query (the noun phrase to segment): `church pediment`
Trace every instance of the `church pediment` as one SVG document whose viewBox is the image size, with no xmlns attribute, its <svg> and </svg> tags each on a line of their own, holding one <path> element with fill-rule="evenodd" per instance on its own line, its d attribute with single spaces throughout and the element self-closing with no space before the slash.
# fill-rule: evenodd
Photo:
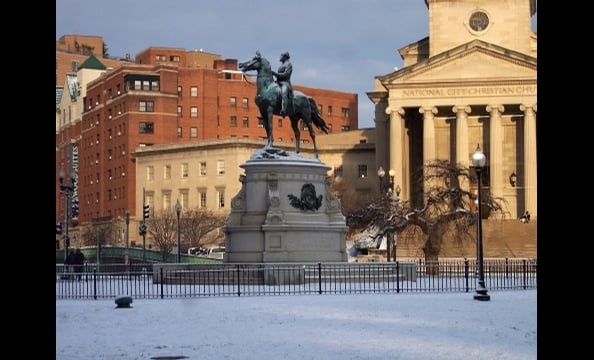
<svg viewBox="0 0 594 360">
<path fill-rule="evenodd" d="M 460 84 L 466 81 L 472 82 L 481 81 L 506 81 L 536 79 L 537 61 L 534 57 L 478 40 L 470 42 L 415 64 L 382 76 L 375 77 L 387 88 L 404 83 L 408 85 L 431 82 L 454 83 Z"/>
</svg>

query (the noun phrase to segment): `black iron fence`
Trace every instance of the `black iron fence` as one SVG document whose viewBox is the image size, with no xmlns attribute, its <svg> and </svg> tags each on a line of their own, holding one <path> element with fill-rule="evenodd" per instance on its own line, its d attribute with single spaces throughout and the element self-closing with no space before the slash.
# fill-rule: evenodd
<svg viewBox="0 0 594 360">
<path fill-rule="evenodd" d="M 146 299 L 222 296 L 250 296 L 273 295 L 372 293 L 431 292 L 474 292 L 478 281 L 476 259 L 451 259 L 429 262 L 419 259 L 412 261 L 365 263 L 277 263 L 255 264 L 223 263 L 209 264 L 136 263 L 127 265 L 121 264 L 86 264 L 77 269 L 56 265 L 56 299 L 99 299 L 114 298 L 124 295 Z M 537 285 L 537 259 L 509 259 L 485 259 L 483 267 L 486 288 L 490 291 L 535 289 Z"/>
</svg>

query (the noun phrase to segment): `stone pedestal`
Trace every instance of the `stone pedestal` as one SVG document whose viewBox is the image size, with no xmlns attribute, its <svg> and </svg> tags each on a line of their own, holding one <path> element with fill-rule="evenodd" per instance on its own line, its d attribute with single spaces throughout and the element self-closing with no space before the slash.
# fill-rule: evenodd
<svg viewBox="0 0 594 360">
<path fill-rule="evenodd" d="M 346 239 L 347 228 L 345 218 L 341 211 L 340 201 L 330 192 L 331 179 L 326 175 L 330 167 L 315 158 L 306 158 L 298 154 L 290 154 L 282 149 L 265 148 L 255 152 L 249 160 L 241 165 L 246 173 L 239 178 L 243 188 L 231 200 L 231 211 L 227 219 L 224 229 L 226 236 L 224 262 L 235 263 L 329 262 L 347 262 Z"/>
</svg>

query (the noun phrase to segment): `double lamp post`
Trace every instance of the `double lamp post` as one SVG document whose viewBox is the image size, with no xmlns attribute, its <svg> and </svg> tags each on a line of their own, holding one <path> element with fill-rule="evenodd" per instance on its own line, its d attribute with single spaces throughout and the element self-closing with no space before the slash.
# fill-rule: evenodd
<svg viewBox="0 0 594 360">
<path fill-rule="evenodd" d="M 66 260 L 68 253 L 68 249 L 70 245 L 69 232 L 69 221 L 70 200 L 73 193 L 75 189 L 75 179 L 70 176 L 70 184 L 64 183 L 65 174 L 63 167 L 60 171 L 59 176 L 60 185 L 59 185 L 61 193 L 65 193 L 64 225 L 65 229 L 64 234 L 64 259 Z"/>
<path fill-rule="evenodd" d="M 390 205 L 393 209 L 398 205 L 399 199 L 399 195 L 401 190 L 399 184 L 394 189 L 394 183 L 395 171 L 391 168 L 388 173 L 389 179 L 385 177 L 386 173 L 384 169 L 380 166 L 377 173 L 378 174 L 380 193 L 383 197 L 385 193 L 385 195 L 390 197 Z M 386 256 L 387 262 L 390 262 L 391 252 L 390 248 L 392 243 L 394 248 L 393 255 L 393 260 L 396 261 L 396 244 L 394 240 L 394 231 L 390 230 L 387 236 L 386 243 Z"/>
</svg>

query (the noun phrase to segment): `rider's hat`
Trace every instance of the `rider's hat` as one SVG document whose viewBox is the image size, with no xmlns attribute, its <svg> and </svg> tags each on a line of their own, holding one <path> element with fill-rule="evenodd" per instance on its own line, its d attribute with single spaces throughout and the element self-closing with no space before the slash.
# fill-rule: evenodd
<svg viewBox="0 0 594 360">
<path fill-rule="evenodd" d="M 281 52 L 281 57 L 287 57 L 285 58 L 290 59 L 290 56 L 288 52 L 283 52 L 282 54 Z"/>
</svg>

